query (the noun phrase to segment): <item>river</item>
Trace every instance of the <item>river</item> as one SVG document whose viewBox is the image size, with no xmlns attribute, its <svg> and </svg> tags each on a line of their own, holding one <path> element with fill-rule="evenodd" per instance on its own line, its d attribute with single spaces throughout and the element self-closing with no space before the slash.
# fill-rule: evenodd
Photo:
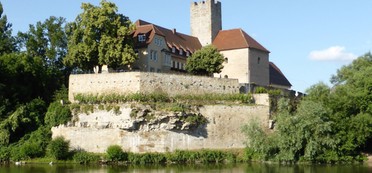
<svg viewBox="0 0 372 173">
<path fill-rule="evenodd" d="M 252 164 L 210 165 L 171 165 L 163 166 L 165 165 L 157 166 L 100 166 L 96 165 L 94 166 L 72 165 L 59 165 L 37 164 L 29 164 L 17 166 L 15 165 L 0 166 L 0 173 L 245 173 L 243 172 L 250 173 L 372 173 L 372 166 L 358 164 L 356 165 L 288 165 L 266 164 L 250 163 Z"/>
</svg>

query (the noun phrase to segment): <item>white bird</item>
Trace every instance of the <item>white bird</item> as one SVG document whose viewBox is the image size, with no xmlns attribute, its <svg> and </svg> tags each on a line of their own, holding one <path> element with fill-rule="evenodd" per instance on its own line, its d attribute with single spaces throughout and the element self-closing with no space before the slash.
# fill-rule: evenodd
<svg viewBox="0 0 372 173">
<path fill-rule="evenodd" d="M 49 164 L 49 165 L 53 165 L 53 164 L 52 160 Z"/>
</svg>

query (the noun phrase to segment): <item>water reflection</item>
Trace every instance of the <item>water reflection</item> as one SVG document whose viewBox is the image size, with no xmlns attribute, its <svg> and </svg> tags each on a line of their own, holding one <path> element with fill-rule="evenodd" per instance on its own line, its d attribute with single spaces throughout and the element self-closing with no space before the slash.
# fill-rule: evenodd
<svg viewBox="0 0 372 173">
<path fill-rule="evenodd" d="M 288 165 L 264 164 L 250 163 L 252 164 L 234 164 L 228 165 L 224 164 L 220 165 L 212 164 L 214 165 L 163 165 L 141 166 L 100 166 L 96 165 L 92 166 L 72 165 L 52 165 L 54 166 L 46 165 L 26 165 L 18 166 L 12 165 L 4 166 L 0 166 L 0 173 L 207 173 L 245 173 L 243 172 L 250 173 L 304 173 L 330 172 L 343 173 L 367 173 L 372 172 L 372 168 L 367 165 Z"/>
</svg>

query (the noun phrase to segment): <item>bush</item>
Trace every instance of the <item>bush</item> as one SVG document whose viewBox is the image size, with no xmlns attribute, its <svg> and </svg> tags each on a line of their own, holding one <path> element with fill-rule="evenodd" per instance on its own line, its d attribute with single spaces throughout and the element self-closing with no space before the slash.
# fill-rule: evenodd
<svg viewBox="0 0 372 173">
<path fill-rule="evenodd" d="M 96 154 L 83 151 L 80 151 L 76 152 L 73 156 L 73 160 L 78 163 L 83 164 L 88 164 L 94 162 L 98 162 L 100 160 L 100 156 Z"/>
<path fill-rule="evenodd" d="M 10 158 L 10 154 L 9 147 L 5 147 L 1 146 L 0 149 L 0 163 L 3 162 L 8 162 Z"/>
<path fill-rule="evenodd" d="M 45 124 L 46 124 L 51 127 L 56 126 L 67 123 L 71 118 L 72 117 L 71 112 L 69 106 L 65 106 L 60 103 L 59 101 L 54 101 L 56 102 L 51 103 L 45 116 L 45 120 L 44 118 Z"/>
<path fill-rule="evenodd" d="M 256 87 L 255 89 L 255 93 L 260 94 L 264 93 L 268 93 L 267 89 L 263 87 Z"/>
<path fill-rule="evenodd" d="M 106 152 L 107 156 L 107 159 L 110 161 L 124 161 L 128 159 L 128 154 L 124 152 L 120 146 L 116 145 L 113 145 L 109 146 Z"/>
<path fill-rule="evenodd" d="M 50 142 L 47 148 L 47 155 L 52 158 L 54 159 L 61 160 L 66 160 L 69 155 L 69 141 L 64 141 L 66 140 L 62 137 L 58 137 L 56 138 Z"/>
</svg>

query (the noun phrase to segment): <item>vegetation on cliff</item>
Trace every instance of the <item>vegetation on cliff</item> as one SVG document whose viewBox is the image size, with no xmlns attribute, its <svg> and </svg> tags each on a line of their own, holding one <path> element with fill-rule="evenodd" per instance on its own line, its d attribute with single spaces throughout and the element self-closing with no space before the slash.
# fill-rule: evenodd
<svg viewBox="0 0 372 173">
<path fill-rule="evenodd" d="M 275 115 L 276 126 L 274 132 L 268 134 L 254 123 L 248 124 L 243 128 L 249 138 L 247 151 L 253 160 L 275 160 L 281 162 L 289 162 L 291 163 L 300 161 L 313 162 L 326 162 L 333 163 L 359 161 L 363 160 L 362 152 L 371 151 L 372 137 L 372 77 L 372 55 L 369 53 L 355 60 L 349 65 L 343 67 L 332 77 L 331 81 L 334 86 L 331 88 L 323 83 L 315 84 L 307 90 L 308 95 L 297 105 L 293 105 L 289 104 L 289 100 L 282 99 L 278 105 L 278 110 Z"/>
</svg>

